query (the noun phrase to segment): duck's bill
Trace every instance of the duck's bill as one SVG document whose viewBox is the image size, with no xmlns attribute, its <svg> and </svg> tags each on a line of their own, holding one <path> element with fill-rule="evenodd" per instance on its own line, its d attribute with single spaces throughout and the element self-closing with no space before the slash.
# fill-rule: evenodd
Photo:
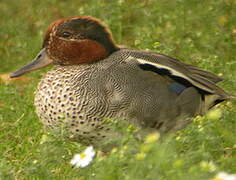
<svg viewBox="0 0 236 180">
<path fill-rule="evenodd" d="M 15 72 L 10 75 L 10 78 L 13 78 L 18 77 L 26 73 L 42 68 L 51 64 L 52 64 L 52 60 L 47 56 L 45 48 L 43 48 L 33 60 L 33 61 L 19 69 Z"/>
</svg>

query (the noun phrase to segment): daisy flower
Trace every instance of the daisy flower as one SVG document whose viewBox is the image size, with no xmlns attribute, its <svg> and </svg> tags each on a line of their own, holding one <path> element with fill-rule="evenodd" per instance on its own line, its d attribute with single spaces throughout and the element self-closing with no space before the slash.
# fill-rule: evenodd
<svg viewBox="0 0 236 180">
<path fill-rule="evenodd" d="M 74 167 L 80 168 L 79 167 L 83 168 L 89 165 L 93 159 L 95 155 L 96 152 L 95 151 L 93 147 L 94 146 L 90 146 L 86 148 L 82 153 L 76 154 L 74 156 L 70 162 L 70 164 Z"/>
<path fill-rule="evenodd" d="M 212 180 L 236 180 L 236 174 L 230 174 L 223 172 L 221 172 L 217 174 Z"/>
</svg>

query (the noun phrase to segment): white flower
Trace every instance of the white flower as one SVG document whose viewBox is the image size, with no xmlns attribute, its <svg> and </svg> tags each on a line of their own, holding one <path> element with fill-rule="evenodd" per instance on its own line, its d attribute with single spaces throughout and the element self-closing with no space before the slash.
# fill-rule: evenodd
<svg viewBox="0 0 236 180">
<path fill-rule="evenodd" d="M 86 148 L 82 153 L 76 154 L 74 156 L 70 162 L 70 165 L 71 163 L 73 167 L 81 167 L 83 168 L 89 165 L 93 159 L 95 155 L 96 152 L 95 151 L 93 148 L 93 146 L 90 146 Z"/>
<path fill-rule="evenodd" d="M 236 174 L 228 174 L 224 172 L 221 172 L 217 174 L 213 179 L 214 180 L 236 180 Z"/>
</svg>

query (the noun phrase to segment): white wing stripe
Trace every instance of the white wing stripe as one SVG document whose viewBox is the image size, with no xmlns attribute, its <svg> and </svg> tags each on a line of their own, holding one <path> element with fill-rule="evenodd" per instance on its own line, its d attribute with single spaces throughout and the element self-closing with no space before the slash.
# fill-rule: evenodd
<svg viewBox="0 0 236 180">
<path fill-rule="evenodd" d="M 158 68 L 159 69 L 161 68 L 169 70 L 172 75 L 176 76 L 181 77 L 191 82 L 193 81 L 190 79 L 190 78 L 183 74 L 167 66 L 156 63 L 151 62 L 140 58 L 137 58 L 130 56 L 125 60 L 127 61 L 131 61 L 129 60 L 133 59 L 137 60 L 140 64 L 149 64 L 154 66 Z"/>
</svg>

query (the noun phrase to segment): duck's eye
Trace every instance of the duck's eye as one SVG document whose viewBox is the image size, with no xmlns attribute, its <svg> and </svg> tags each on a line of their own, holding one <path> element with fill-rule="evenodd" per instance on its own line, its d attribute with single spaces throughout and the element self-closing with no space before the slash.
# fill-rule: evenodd
<svg viewBox="0 0 236 180">
<path fill-rule="evenodd" d="M 63 38 L 67 38 L 71 36 L 71 33 L 69 32 L 63 32 L 62 35 Z"/>
</svg>

